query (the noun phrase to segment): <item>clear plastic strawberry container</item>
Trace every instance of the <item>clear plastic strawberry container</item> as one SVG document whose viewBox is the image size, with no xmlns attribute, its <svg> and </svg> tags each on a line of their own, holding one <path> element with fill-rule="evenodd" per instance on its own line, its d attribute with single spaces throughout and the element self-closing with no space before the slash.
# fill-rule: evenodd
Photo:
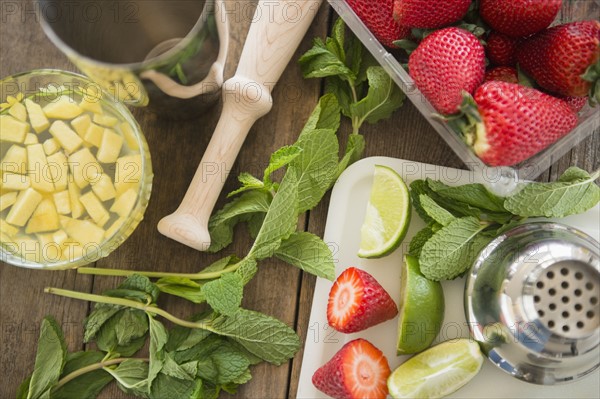
<svg viewBox="0 0 600 399">
<path fill-rule="evenodd" d="M 511 192 L 518 181 L 535 179 L 572 148 L 600 127 L 600 106 L 592 107 L 586 105 L 579 115 L 579 123 L 570 133 L 544 150 L 524 161 L 511 167 L 487 167 L 475 154 L 457 133 L 452 130 L 449 126 L 432 116 L 436 111 L 425 97 L 416 87 L 413 80 L 401 65 L 400 61 L 385 48 L 368 29 L 344 0 L 327 0 L 330 4 L 353 32 L 386 70 L 411 101 L 452 149 L 460 157 L 467 167 L 475 171 L 482 171 L 476 175 L 482 176 L 482 181 L 495 191 L 501 193 Z M 600 2 L 587 0 L 564 1 L 563 8 L 554 24 L 584 19 L 600 19 Z M 576 19 L 573 15 L 582 16 Z"/>
</svg>

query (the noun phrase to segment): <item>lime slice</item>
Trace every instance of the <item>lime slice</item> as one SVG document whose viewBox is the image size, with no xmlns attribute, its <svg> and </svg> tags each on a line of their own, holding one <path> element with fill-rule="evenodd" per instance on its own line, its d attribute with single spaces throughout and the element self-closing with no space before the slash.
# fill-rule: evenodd
<svg viewBox="0 0 600 399">
<path fill-rule="evenodd" d="M 396 369 L 388 379 L 388 387 L 390 395 L 395 399 L 406 398 L 441 398 L 454 392 L 471 380 L 479 371 L 483 362 L 483 358 L 478 344 L 474 341 L 466 339 L 457 339 L 459 340 L 448 341 L 433 347 L 411 358 Z"/>
<path fill-rule="evenodd" d="M 358 256 L 364 258 L 376 258 L 385 256 L 392 252 L 399 246 L 407 231 L 410 222 L 411 208 L 408 188 L 400 176 L 393 170 L 385 166 L 375 165 L 374 181 L 367 206 L 366 216 L 361 229 L 361 241 Z"/>
<path fill-rule="evenodd" d="M 444 316 L 444 296 L 440 282 L 429 280 L 421 274 L 417 258 L 407 255 L 401 270 L 401 286 L 400 291 L 402 296 L 400 300 L 397 351 L 398 355 L 417 353 L 429 347 L 441 329 Z"/>
</svg>

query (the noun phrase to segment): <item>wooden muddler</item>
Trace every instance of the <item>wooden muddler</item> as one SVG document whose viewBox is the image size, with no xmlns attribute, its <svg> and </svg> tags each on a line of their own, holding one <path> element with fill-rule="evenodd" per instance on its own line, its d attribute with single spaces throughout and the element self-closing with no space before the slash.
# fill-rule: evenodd
<svg viewBox="0 0 600 399">
<path fill-rule="evenodd" d="M 174 213 L 163 218 L 158 225 L 158 230 L 162 234 L 197 250 L 204 251 L 210 246 L 211 241 L 208 229 L 208 221 L 230 170 L 249 131 L 256 120 L 269 112 L 272 106 L 271 91 L 289 62 L 317 12 L 322 0 L 259 0 L 235 75 L 223 83 L 223 110 L 210 142 L 196 171 L 192 181 L 180 205 Z"/>
</svg>

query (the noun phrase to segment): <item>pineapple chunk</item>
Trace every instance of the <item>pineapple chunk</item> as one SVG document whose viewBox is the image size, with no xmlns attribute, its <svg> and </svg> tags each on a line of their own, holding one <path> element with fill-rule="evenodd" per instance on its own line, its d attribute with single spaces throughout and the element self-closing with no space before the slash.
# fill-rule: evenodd
<svg viewBox="0 0 600 399">
<path fill-rule="evenodd" d="M 91 124 L 91 119 L 89 115 L 87 114 L 83 114 L 76 118 L 71 121 L 71 125 L 77 134 L 83 139 L 85 139 L 85 135 L 87 131 Z"/>
<path fill-rule="evenodd" d="M 31 187 L 39 191 L 48 192 L 53 192 L 55 189 L 52 176 L 52 171 L 49 167 L 47 159 L 42 144 L 34 144 L 27 146 L 28 173 L 31 183 Z"/>
<path fill-rule="evenodd" d="M 84 249 L 82 245 L 78 242 L 74 240 L 70 239 L 61 244 L 62 250 L 62 259 L 66 260 L 70 262 L 82 258 L 84 255 Z"/>
<path fill-rule="evenodd" d="M 118 158 L 116 163 L 115 178 L 115 186 L 118 196 L 131 188 L 137 189 L 141 181 L 142 171 L 142 158 L 140 154 L 129 155 Z"/>
<path fill-rule="evenodd" d="M 61 225 L 63 229 L 67 226 L 70 220 L 73 220 L 73 218 L 63 215 L 59 215 L 59 219 L 60 225 Z"/>
<path fill-rule="evenodd" d="M 25 148 L 18 145 L 12 145 L 7 151 L 5 155 L 0 164 L 0 170 L 7 172 L 11 172 L 15 173 L 24 174 L 27 172 L 27 151 Z"/>
<path fill-rule="evenodd" d="M 102 174 L 96 181 L 91 183 L 93 191 L 101 201 L 107 201 L 116 197 L 116 191 L 112 181 L 108 175 Z"/>
<path fill-rule="evenodd" d="M 123 143 L 123 137 L 116 133 L 110 129 L 105 129 L 102 137 L 102 141 L 97 153 L 97 159 L 102 163 L 112 163 L 116 162 L 120 154 Z"/>
<path fill-rule="evenodd" d="M 28 133 L 26 136 L 24 143 L 24 145 L 28 145 L 37 144 L 39 143 L 38 136 L 33 133 Z"/>
<path fill-rule="evenodd" d="M 85 133 L 84 140 L 88 143 L 94 146 L 98 147 L 101 145 L 103 133 L 105 129 L 100 126 L 90 122 L 90 125 Z"/>
<path fill-rule="evenodd" d="M 29 221 L 25 230 L 27 234 L 53 231 L 60 228 L 59 216 L 53 201 L 52 198 L 45 198 L 40 203 L 34 212 Z"/>
<path fill-rule="evenodd" d="M 3 173 L 2 178 L 0 182 L 0 187 L 5 190 L 10 190 L 19 191 L 27 189 L 31 186 L 30 178 L 25 175 L 16 174 L 12 173 Z"/>
<path fill-rule="evenodd" d="M 88 148 L 83 148 L 75 153 L 71 154 L 68 159 L 70 169 L 75 182 L 80 188 L 84 188 L 88 185 L 90 181 L 95 181 L 104 172 L 98 161 L 93 155 Z"/>
<path fill-rule="evenodd" d="M 105 235 L 106 239 L 110 239 L 121 227 L 127 219 L 126 217 L 119 217 L 118 219 L 114 221 L 110 227 L 106 230 Z"/>
<path fill-rule="evenodd" d="M 83 96 L 83 97 L 79 105 L 83 110 L 98 114 L 102 114 L 103 112 L 102 106 L 101 106 L 99 98 L 95 98 L 91 96 Z"/>
<path fill-rule="evenodd" d="M 119 196 L 114 202 L 110 209 L 111 212 L 116 212 L 120 217 L 125 217 L 129 215 L 135 204 L 137 199 L 137 191 L 131 188 Z"/>
<path fill-rule="evenodd" d="M 68 186 L 68 190 L 69 194 L 71 211 L 73 218 L 80 218 L 84 211 L 84 209 L 79 199 L 80 195 L 80 190 L 76 183 L 71 179 L 70 180 Z"/>
<path fill-rule="evenodd" d="M 43 196 L 35 190 L 31 188 L 27 188 L 18 195 L 17 200 L 10 210 L 6 218 L 6 221 L 11 224 L 17 226 L 24 226 L 27 222 L 40 202 L 42 201 Z"/>
<path fill-rule="evenodd" d="M 16 252 L 23 258 L 31 262 L 42 263 L 41 251 L 40 244 L 37 240 L 31 237 L 25 236 L 17 236 L 19 237 L 14 237 L 13 241 L 16 246 Z"/>
<path fill-rule="evenodd" d="M 32 127 L 38 134 L 46 130 L 50 125 L 50 124 L 43 111 L 40 105 L 28 99 L 24 101 L 28 113 L 30 122 Z"/>
<path fill-rule="evenodd" d="M 94 114 L 93 118 L 93 122 L 102 126 L 110 128 L 114 127 L 118 124 L 119 120 L 115 117 L 103 114 Z"/>
<path fill-rule="evenodd" d="M 1 232 L 9 237 L 15 236 L 18 233 L 19 229 L 9 224 L 2 219 L 0 219 L 0 230 Z"/>
<path fill-rule="evenodd" d="M 62 250 L 61 245 L 54 241 L 53 234 L 49 233 L 39 234 L 38 233 L 37 237 L 40 244 L 41 250 L 42 259 L 47 263 L 54 263 L 60 261 L 62 257 Z"/>
<path fill-rule="evenodd" d="M 109 221 L 110 215 L 96 195 L 90 191 L 79 198 L 80 201 L 89 215 L 98 226 L 102 227 Z"/>
<path fill-rule="evenodd" d="M 83 140 L 78 136 L 76 132 L 71 129 L 65 122 L 61 121 L 55 121 L 51 126 L 49 130 L 50 133 L 68 153 L 72 153 L 76 150 L 83 144 Z"/>
<path fill-rule="evenodd" d="M 92 245 L 99 246 L 104 240 L 105 231 L 90 221 L 85 220 L 70 219 L 65 228 L 66 233 L 75 240 L 85 247 Z"/>
<path fill-rule="evenodd" d="M 139 145 L 138 141 L 130 124 L 126 122 L 122 122 L 119 126 L 122 133 L 127 146 L 132 150 L 134 151 L 138 151 L 139 149 Z"/>
<path fill-rule="evenodd" d="M 47 157 L 47 158 L 50 175 L 55 187 L 55 191 L 61 191 L 66 189 L 67 187 L 69 172 L 69 163 L 66 157 L 63 152 L 57 152 Z"/>
<path fill-rule="evenodd" d="M 57 152 L 60 148 L 60 146 L 57 140 L 53 138 L 48 138 L 50 139 L 45 140 L 43 144 L 43 148 L 46 155 L 48 156 L 53 154 Z"/>
<path fill-rule="evenodd" d="M 60 230 L 55 231 L 57 232 L 52 233 L 52 240 L 59 245 L 63 246 L 63 243 L 67 241 L 68 237 L 67 233 L 63 230 L 62 229 Z"/>
<path fill-rule="evenodd" d="M 74 101 L 73 99 L 66 95 L 63 95 L 56 100 L 46 105 L 43 109 L 43 111 L 47 118 L 70 120 L 80 115 L 83 111 Z"/>
<path fill-rule="evenodd" d="M 23 143 L 29 130 L 29 125 L 12 117 L 8 115 L 0 115 L 0 140 L 9 142 L 18 143 Z"/>
<path fill-rule="evenodd" d="M 11 107 L 8 112 L 11 115 L 15 118 L 23 122 L 27 122 L 27 112 L 25 107 L 22 103 L 18 102 L 15 102 Z"/>
<path fill-rule="evenodd" d="M 58 213 L 64 215 L 71 214 L 71 209 L 69 193 L 67 190 L 62 190 L 64 191 L 57 192 L 53 194 L 53 199 Z"/>
<path fill-rule="evenodd" d="M 17 197 L 17 192 L 9 192 L 0 196 L 0 212 L 1 212 L 13 205 L 16 201 Z"/>
</svg>

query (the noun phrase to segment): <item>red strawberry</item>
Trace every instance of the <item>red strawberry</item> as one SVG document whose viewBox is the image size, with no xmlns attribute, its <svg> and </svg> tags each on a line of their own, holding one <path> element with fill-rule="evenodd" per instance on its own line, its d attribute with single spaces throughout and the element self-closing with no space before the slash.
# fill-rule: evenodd
<svg viewBox="0 0 600 399">
<path fill-rule="evenodd" d="M 350 333 L 360 331 L 395 317 L 398 312 L 396 305 L 384 288 L 369 273 L 351 266 L 343 272 L 336 280 L 330 291 L 327 309 L 327 318 L 330 325 L 339 332 Z"/>
<path fill-rule="evenodd" d="M 482 18 L 495 30 L 512 37 L 521 37 L 530 35 L 538 32 L 549 26 L 555 19 L 562 5 L 562 0 L 480 0 L 479 11 Z"/>
<path fill-rule="evenodd" d="M 451 27 L 436 31 L 426 37 L 409 57 L 409 73 L 418 88 L 431 103 L 436 110 L 443 114 L 452 114 L 457 112 L 462 100 L 462 92 L 465 91 L 471 94 L 483 82 L 485 70 L 485 50 L 475 35 L 460 28 Z"/>
<path fill-rule="evenodd" d="M 495 81 L 489 81 L 480 86 L 475 93 L 474 98 L 479 115 L 483 123 L 475 123 L 475 131 L 466 133 L 467 138 L 476 153 L 482 161 L 491 166 L 511 166 L 523 161 L 534 155 L 568 133 L 576 126 L 578 119 L 576 114 L 564 101 L 532 88 L 510 83 Z M 465 107 L 467 115 L 474 110 Z"/>
<path fill-rule="evenodd" d="M 485 82 L 490 81 L 501 81 L 511 83 L 518 83 L 518 73 L 516 69 L 512 67 L 508 66 L 499 66 L 501 67 L 496 67 L 486 72 L 484 80 Z"/>
<path fill-rule="evenodd" d="M 594 65 L 600 58 L 600 21 L 580 21 L 557 26 L 548 29 L 524 40 L 519 45 L 517 51 L 517 57 L 520 68 L 527 73 L 543 88 L 551 92 L 566 96 L 586 96 L 595 83 L 582 79 L 582 76 L 590 66 Z"/>
<path fill-rule="evenodd" d="M 517 45 L 517 40 L 501 33 L 492 31 L 489 35 L 486 41 L 487 42 L 486 49 L 486 54 L 491 64 L 498 66 L 514 66 L 516 63 L 516 57 L 515 53 Z"/>
<path fill-rule="evenodd" d="M 464 17 L 468 10 L 472 0 L 440 0 L 436 1 L 424 0 L 395 0 L 394 5 L 394 17 L 399 24 L 413 28 L 434 29 L 450 25 Z"/>
<path fill-rule="evenodd" d="M 559 98 L 567 103 L 574 112 L 579 112 L 585 105 L 588 101 L 588 97 L 576 97 L 570 96 L 564 97 L 557 97 Z"/>
<path fill-rule="evenodd" d="M 357 15 L 384 46 L 391 47 L 396 47 L 393 42 L 410 36 L 410 29 L 400 25 L 393 19 L 393 0 L 382 0 L 378 1 L 366 0 L 347 0 L 348 5 L 354 10 Z"/>
<path fill-rule="evenodd" d="M 315 387 L 324 393 L 336 399 L 385 399 L 388 393 L 387 380 L 391 372 L 387 360 L 381 351 L 369 342 L 363 339 L 357 339 L 347 343 L 335 354 L 331 360 L 317 370 L 312 377 L 312 381 Z"/>
</svg>

